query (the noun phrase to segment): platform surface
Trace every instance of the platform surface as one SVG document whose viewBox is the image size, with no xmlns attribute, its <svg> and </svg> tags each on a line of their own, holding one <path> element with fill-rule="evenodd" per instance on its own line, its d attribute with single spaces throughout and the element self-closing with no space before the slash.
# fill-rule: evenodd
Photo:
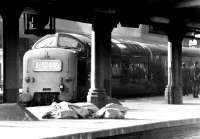
<svg viewBox="0 0 200 139">
<path fill-rule="evenodd" d="M 78 139 L 93 138 L 111 136 L 123 134 L 129 134 L 134 132 L 151 130 L 153 129 L 169 127 L 194 124 L 200 124 L 200 98 L 192 98 L 192 96 L 184 96 L 184 104 L 180 105 L 170 105 L 165 103 L 164 97 L 157 97 L 125 99 L 120 100 L 123 105 L 129 108 L 125 119 L 76 119 L 50 120 L 42 120 L 41 117 L 45 112 L 49 110 L 49 107 L 36 107 L 28 108 L 34 115 L 40 119 L 40 121 L 0 121 L 0 125 L 1 137 L 6 139 L 10 138 L 19 139 L 17 138 L 24 139 L 55 138 L 69 138 Z"/>
</svg>

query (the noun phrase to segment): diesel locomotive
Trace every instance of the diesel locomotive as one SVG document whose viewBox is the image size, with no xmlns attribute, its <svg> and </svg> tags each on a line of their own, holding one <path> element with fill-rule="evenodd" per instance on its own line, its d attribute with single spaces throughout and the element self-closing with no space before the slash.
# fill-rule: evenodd
<svg viewBox="0 0 200 139">
<path fill-rule="evenodd" d="M 77 84 L 82 81 L 77 81 L 77 77 L 78 63 L 79 63 L 79 66 L 84 65 L 86 60 L 81 59 L 86 59 L 88 53 L 86 48 L 88 44 L 85 42 L 72 35 L 62 33 L 58 33 L 53 35 L 48 35 L 44 37 L 39 40 L 33 45 L 32 49 L 26 52 L 23 58 L 23 90 L 19 97 L 19 101 L 24 102 L 31 102 L 30 106 L 31 105 L 46 105 L 50 104 L 54 101 L 73 101 L 77 100 Z M 79 78 L 84 75 L 79 75 Z M 90 38 L 85 37 L 86 40 Z M 78 62 L 80 61 L 84 61 L 84 62 Z"/>
</svg>

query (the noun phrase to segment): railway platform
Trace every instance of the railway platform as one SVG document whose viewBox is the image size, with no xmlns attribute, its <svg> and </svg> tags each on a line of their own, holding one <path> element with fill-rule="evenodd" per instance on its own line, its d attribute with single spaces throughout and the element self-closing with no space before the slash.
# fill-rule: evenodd
<svg viewBox="0 0 200 139">
<path fill-rule="evenodd" d="M 41 117 L 49 108 L 48 106 L 34 107 L 26 108 L 31 112 L 37 117 L 38 117 L 39 121 L 0 121 L 0 130 L 1 132 L 0 137 L 6 139 L 10 138 L 21 139 L 39 139 L 44 138 L 65 139 L 79 139 L 102 138 L 114 138 L 147 139 L 164 139 L 181 138 L 195 139 L 200 138 L 200 98 L 194 98 L 190 95 L 191 96 L 183 96 L 184 103 L 180 105 L 170 105 L 165 103 L 164 97 L 153 97 L 122 99 L 120 101 L 123 105 L 129 108 L 125 119 L 58 119 L 47 119 L 43 120 Z"/>
</svg>

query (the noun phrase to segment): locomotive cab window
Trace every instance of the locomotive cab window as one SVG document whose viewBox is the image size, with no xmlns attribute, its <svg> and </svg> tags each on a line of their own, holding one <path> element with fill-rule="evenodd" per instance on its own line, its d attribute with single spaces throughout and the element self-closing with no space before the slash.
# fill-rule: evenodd
<svg viewBox="0 0 200 139">
<path fill-rule="evenodd" d="M 59 35 L 58 40 L 58 46 L 62 48 L 68 49 L 72 49 L 79 50 L 81 46 L 80 45 L 78 41 L 78 40 L 75 39 L 67 36 L 61 35 Z"/>
<path fill-rule="evenodd" d="M 36 47 L 36 49 L 39 48 L 51 47 L 55 47 L 56 45 L 56 37 L 54 36 L 50 36 L 46 38 L 41 40 L 37 43 L 35 44 L 33 48 L 35 49 Z"/>
</svg>

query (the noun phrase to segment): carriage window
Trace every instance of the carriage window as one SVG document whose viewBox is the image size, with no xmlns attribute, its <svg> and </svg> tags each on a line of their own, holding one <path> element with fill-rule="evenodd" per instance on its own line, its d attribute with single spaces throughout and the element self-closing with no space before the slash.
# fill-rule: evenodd
<svg viewBox="0 0 200 139">
<path fill-rule="evenodd" d="M 39 43 L 35 45 L 35 48 L 40 48 L 51 47 L 55 47 L 56 45 L 56 37 L 54 36 L 50 36 L 52 37 L 49 37 L 43 40 L 42 39 L 40 43 L 39 41 Z"/>
<path fill-rule="evenodd" d="M 60 47 L 69 48 L 77 48 L 78 46 L 78 41 L 74 39 L 67 37 L 63 36 L 59 36 L 58 40 L 58 44 Z"/>
</svg>

